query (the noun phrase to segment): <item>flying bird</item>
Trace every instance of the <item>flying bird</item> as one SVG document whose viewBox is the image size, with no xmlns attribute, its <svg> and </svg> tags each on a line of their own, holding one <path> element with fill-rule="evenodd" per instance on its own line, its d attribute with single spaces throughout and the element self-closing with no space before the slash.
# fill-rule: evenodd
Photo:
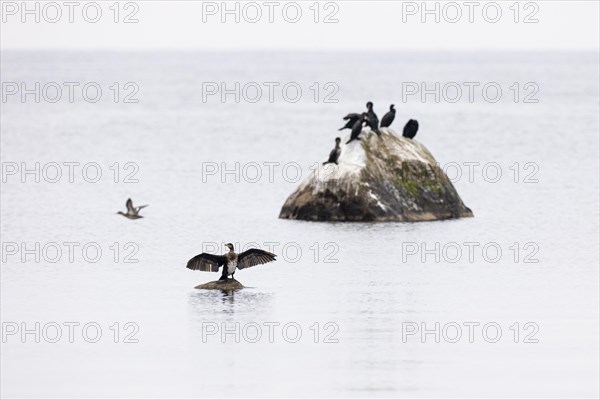
<svg viewBox="0 0 600 400">
<path fill-rule="evenodd" d="M 219 280 L 226 281 L 229 275 L 234 276 L 236 269 L 242 269 L 261 264 L 265 264 L 269 262 L 276 261 L 276 255 L 272 253 L 262 250 L 253 248 L 238 254 L 234 252 L 234 247 L 232 243 L 227 243 L 225 246 L 229 248 L 229 252 L 223 255 L 217 255 L 206 253 L 199 254 L 188 261 L 187 268 L 193 270 L 197 270 L 209 272 L 218 272 L 219 268 L 223 266 L 222 274 Z"/>
<path fill-rule="evenodd" d="M 122 215 L 125 217 L 129 219 L 136 219 L 143 218 L 143 216 L 139 215 L 140 210 L 148 206 L 149 205 L 143 205 L 138 207 L 134 207 L 131 198 L 127 198 L 126 204 L 127 212 L 125 213 L 119 211 L 116 213 Z"/>
<path fill-rule="evenodd" d="M 381 127 L 390 127 L 395 118 L 396 111 L 393 104 L 391 106 L 390 104 L 390 109 L 383 117 L 381 121 Z"/>
</svg>

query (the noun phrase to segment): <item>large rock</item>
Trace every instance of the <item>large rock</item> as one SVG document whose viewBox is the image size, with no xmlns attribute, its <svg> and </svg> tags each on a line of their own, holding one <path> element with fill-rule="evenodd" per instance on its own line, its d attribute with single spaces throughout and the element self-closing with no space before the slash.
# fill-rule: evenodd
<svg viewBox="0 0 600 400">
<path fill-rule="evenodd" d="M 240 289 L 245 288 L 238 280 L 231 278 L 226 279 L 228 280 L 223 281 L 219 280 L 210 282 L 196 286 L 195 289 L 219 290 L 228 291 Z"/>
<path fill-rule="evenodd" d="M 465 206 L 449 179 L 429 151 L 418 141 L 398 136 L 390 129 L 381 128 L 382 136 L 378 137 L 375 133 L 365 130 L 361 134 L 361 139 L 342 146 L 338 165 L 328 164 L 312 172 L 309 176 L 286 201 L 281 210 L 279 218 L 315 221 L 430 221 L 474 216 L 472 211 Z"/>
</svg>

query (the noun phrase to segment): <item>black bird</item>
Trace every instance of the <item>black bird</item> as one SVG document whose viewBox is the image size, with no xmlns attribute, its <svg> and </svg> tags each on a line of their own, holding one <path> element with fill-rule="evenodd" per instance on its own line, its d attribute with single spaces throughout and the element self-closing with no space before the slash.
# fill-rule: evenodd
<svg viewBox="0 0 600 400">
<path fill-rule="evenodd" d="M 149 205 L 143 205 L 138 207 L 134 207 L 131 199 L 129 197 L 126 202 L 127 213 L 124 213 L 118 210 L 117 214 L 123 215 L 125 217 L 131 219 L 136 219 L 143 218 L 143 216 L 139 215 L 140 210 Z"/>
<path fill-rule="evenodd" d="M 361 114 L 355 113 L 351 113 L 346 116 L 342 119 L 347 121 L 346 125 L 338 130 L 341 131 L 345 129 L 352 129 L 352 128 L 356 122 L 357 121 L 362 118 Z"/>
<path fill-rule="evenodd" d="M 373 109 L 373 104 L 370 100 L 366 105 L 367 107 L 367 125 L 376 133 L 380 136 L 379 125 L 379 120 Z"/>
<path fill-rule="evenodd" d="M 419 128 L 419 124 L 417 120 L 411 119 L 406 123 L 406 124 L 403 131 L 403 136 L 410 139 L 413 139 L 416 135 Z"/>
<path fill-rule="evenodd" d="M 229 275 L 233 276 L 237 268 L 240 269 L 248 268 L 256 265 L 268 263 L 276 260 L 276 255 L 272 253 L 262 250 L 253 248 L 245 251 L 239 254 L 235 253 L 233 244 L 227 243 L 225 246 L 229 247 L 229 252 L 223 255 L 215 255 L 207 253 L 203 253 L 196 256 L 189 260 L 187 264 L 187 268 L 193 270 L 199 270 L 209 272 L 218 272 L 219 268 L 223 266 L 222 274 L 219 280 L 227 280 Z"/>
<path fill-rule="evenodd" d="M 391 106 L 390 104 L 390 109 L 383 117 L 381 121 L 381 127 L 390 127 L 395 118 L 396 111 L 393 104 Z"/>
<path fill-rule="evenodd" d="M 341 153 L 340 142 L 341 140 L 338 136 L 335 140 L 335 147 L 330 153 L 329 158 L 327 162 L 323 162 L 323 166 L 324 165 L 331 163 L 337 164 L 338 159 Z"/>
<path fill-rule="evenodd" d="M 356 121 L 352 128 L 351 135 L 349 141 L 345 143 L 348 144 L 354 140 L 358 140 L 358 138 L 361 132 L 362 132 L 363 124 L 367 123 L 366 119 L 368 114 L 364 113 L 360 116 L 362 117 Z"/>
</svg>

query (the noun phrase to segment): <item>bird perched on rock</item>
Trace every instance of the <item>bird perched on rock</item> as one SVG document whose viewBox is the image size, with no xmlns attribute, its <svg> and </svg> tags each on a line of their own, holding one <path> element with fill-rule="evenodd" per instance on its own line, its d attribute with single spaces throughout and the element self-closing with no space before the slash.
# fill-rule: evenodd
<svg viewBox="0 0 600 400">
<path fill-rule="evenodd" d="M 367 123 L 367 113 L 362 113 L 360 118 L 356 121 L 352 128 L 351 135 L 349 141 L 345 143 L 347 144 L 354 140 L 358 140 L 358 138 L 361 132 L 362 132 L 363 124 Z"/>
<path fill-rule="evenodd" d="M 143 205 L 138 207 L 134 207 L 131 198 L 127 198 L 126 204 L 127 212 L 125 213 L 119 211 L 116 213 L 122 215 L 125 217 L 131 219 L 136 219 L 143 218 L 143 216 L 139 215 L 140 210 L 148 206 L 149 205 Z"/>
<path fill-rule="evenodd" d="M 225 246 L 229 248 L 229 252 L 223 255 L 215 255 L 207 253 L 203 253 L 196 256 L 189 260 L 187 264 L 187 268 L 193 270 L 198 270 L 210 272 L 218 272 L 219 268 L 223 267 L 222 275 L 219 280 L 226 281 L 229 275 L 233 276 L 236 269 L 242 269 L 269 262 L 276 261 L 276 255 L 272 253 L 262 250 L 253 248 L 238 254 L 234 252 L 234 247 L 232 243 L 227 243 Z"/>
<path fill-rule="evenodd" d="M 345 129 L 352 129 L 352 128 L 356 122 L 357 121 L 362 118 L 362 114 L 358 113 L 350 113 L 343 118 L 343 120 L 347 121 L 346 125 L 341 128 L 337 130 L 341 131 Z"/>
<path fill-rule="evenodd" d="M 338 136 L 335 140 L 335 146 L 333 150 L 330 153 L 328 161 L 324 162 L 323 161 L 323 165 L 329 164 L 330 163 L 337 164 L 338 159 L 341 153 L 340 142 L 341 140 Z"/>
<path fill-rule="evenodd" d="M 381 135 L 379 129 L 379 120 L 373 109 L 373 103 L 370 101 L 366 104 L 367 108 L 367 112 L 366 121 L 368 126 L 379 136 Z"/>
<path fill-rule="evenodd" d="M 395 118 L 396 111 L 393 104 L 391 106 L 390 104 L 390 109 L 383 117 L 381 121 L 381 127 L 390 127 Z"/>
<path fill-rule="evenodd" d="M 408 139 L 413 139 L 416 135 L 419 128 L 419 124 L 417 120 L 411 119 L 406 123 L 406 124 L 403 130 L 403 137 L 410 138 Z"/>
</svg>

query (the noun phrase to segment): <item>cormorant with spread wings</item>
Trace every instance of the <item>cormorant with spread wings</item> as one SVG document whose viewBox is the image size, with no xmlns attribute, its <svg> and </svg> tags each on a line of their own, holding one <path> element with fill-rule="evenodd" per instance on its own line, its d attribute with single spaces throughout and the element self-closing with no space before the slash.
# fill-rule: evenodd
<svg viewBox="0 0 600 400">
<path fill-rule="evenodd" d="M 262 250 L 253 248 L 245 251 L 239 254 L 235 253 L 233 244 L 227 243 L 225 246 L 229 247 L 229 252 L 223 255 L 217 255 L 206 253 L 199 254 L 188 261 L 187 266 L 188 269 L 205 271 L 210 272 L 218 272 L 219 268 L 223 266 L 222 274 L 219 280 L 226 280 L 230 274 L 233 278 L 236 269 L 241 269 L 248 268 L 256 265 L 268 263 L 276 260 L 276 255 L 272 253 Z"/>
</svg>

